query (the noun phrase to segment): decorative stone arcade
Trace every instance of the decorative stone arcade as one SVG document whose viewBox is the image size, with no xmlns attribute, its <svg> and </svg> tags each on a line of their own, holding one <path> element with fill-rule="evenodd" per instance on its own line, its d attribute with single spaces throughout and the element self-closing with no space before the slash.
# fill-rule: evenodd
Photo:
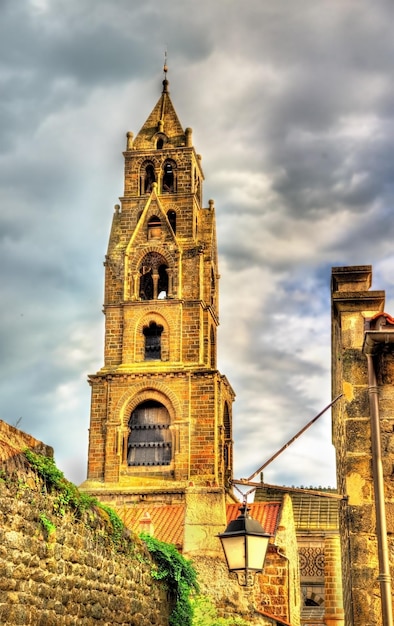
<svg viewBox="0 0 394 626">
<path fill-rule="evenodd" d="M 105 263 L 105 342 L 104 365 L 98 373 L 89 377 L 92 391 L 88 463 L 88 479 L 82 487 L 119 506 L 143 502 L 169 504 L 199 501 L 201 492 L 207 500 L 207 509 L 220 511 L 213 524 L 219 533 L 225 525 L 225 502 L 232 476 L 232 405 L 234 393 L 226 378 L 218 372 L 216 364 L 218 315 L 218 269 L 214 203 L 211 199 L 205 209 L 202 204 L 203 175 L 200 157 L 192 146 L 192 129 L 183 130 L 171 101 L 166 76 L 159 100 L 136 137 L 128 132 L 125 159 L 124 194 L 115 208 Z"/>
</svg>

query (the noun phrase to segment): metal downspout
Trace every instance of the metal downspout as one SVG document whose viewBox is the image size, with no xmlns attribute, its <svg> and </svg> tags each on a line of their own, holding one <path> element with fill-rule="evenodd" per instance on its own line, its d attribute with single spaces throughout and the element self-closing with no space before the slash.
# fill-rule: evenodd
<svg viewBox="0 0 394 626">
<path fill-rule="evenodd" d="M 367 354 L 368 376 L 368 386 L 370 406 L 371 430 L 372 458 L 373 479 L 375 496 L 376 526 L 378 547 L 379 573 L 378 580 L 380 584 L 381 596 L 382 622 L 383 626 L 393 626 L 391 583 L 386 520 L 384 485 L 380 429 L 380 420 L 378 394 L 378 389 L 373 355 Z"/>
</svg>

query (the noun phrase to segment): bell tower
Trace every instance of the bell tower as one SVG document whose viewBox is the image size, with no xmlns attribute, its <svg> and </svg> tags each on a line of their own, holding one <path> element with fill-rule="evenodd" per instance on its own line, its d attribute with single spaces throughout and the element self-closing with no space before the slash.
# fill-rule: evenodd
<svg viewBox="0 0 394 626">
<path fill-rule="evenodd" d="M 128 132 L 125 152 L 124 193 L 115 209 L 105 262 L 105 336 L 104 365 L 98 373 L 88 377 L 92 390 L 87 480 L 83 487 L 101 495 L 117 493 L 116 501 L 131 503 L 143 500 L 166 503 L 183 502 L 189 485 L 204 485 L 227 492 L 232 476 L 232 405 L 234 393 L 226 378 L 217 371 L 218 283 L 219 279 L 214 204 L 211 199 L 205 208 L 202 203 L 203 174 L 200 157 L 194 149 L 191 128 L 183 130 L 170 97 L 165 65 L 162 94 L 137 136 Z"/>
</svg>

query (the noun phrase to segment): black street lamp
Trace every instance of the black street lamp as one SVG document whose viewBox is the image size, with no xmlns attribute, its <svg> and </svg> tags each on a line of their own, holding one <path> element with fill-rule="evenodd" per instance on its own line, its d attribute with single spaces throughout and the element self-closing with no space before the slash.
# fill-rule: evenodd
<svg viewBox="0 0 394 626">
<path fill-rule="evenodd" d="M 243 586 L 253 585 L 255 574 L 263 570 L 270 534 L 266 532 L 258 521 L 250 517 L 248 513 L 249 508 L 245 502 L 240 508 L 240 513 L 237 519 L 230 522 L 224 532 L 218 536 L 221 541 L 227 564 L 229 571 L 237 574 L 239 584 Z"/>
</svg>

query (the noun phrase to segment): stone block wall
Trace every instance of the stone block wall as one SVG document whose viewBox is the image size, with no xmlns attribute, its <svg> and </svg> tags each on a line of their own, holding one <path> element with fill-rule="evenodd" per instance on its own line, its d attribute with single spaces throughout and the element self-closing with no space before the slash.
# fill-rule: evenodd
<svg viewBox="0 0 394 626">
<path fill-rule="evenodd" d="M 371 417 L 367 360 L 364 349 L 366 321 L 384 310 L 385 294 L 381 291 L 370 291 L 372 272 L 371 266 L 332 268 L 332 375 L 333 397 L 343 393 L 342 399 L 333 407 L 333 441 L 336 449 L 338 489 L 348 499 L 340 503 L 340 526 L 345 617 L 345 623 L 353 626 L 382 625 L 382 595 L 375 509 L 376 501 L 372 448 Z M 391 557 L 391 578 L 394 573 L 394 529 L 389 519 L 394 500 L 393 473 L 394 460 L 393 429 L 394 423 L 392 409 L 394 405 L 393 368 L 394 356 L 388 347 L 379 356 L 374 357 L 377 377 L 377 394 L 380 412 L 379 426 L 383 457 L 382 467 L 384 483 L 388 546 Z"/>
<path fill-rule="evenodd" d="M 143 543 L 132 537 L 117 550 L 108 536 L 108 518 L 89 510 L 82 519 L 76 519 L 69 509 L 62 515 L 54 514 L 54 500 L 57 496 L 41 492 L 43 487 L 36 474 L 29 470 L 23 455 L 5 441 L 4 430 L 17 431 L 0 421 L 0 448 L 3 462 L 0 484 L 0 624 L 30 626 L 95 626 L 113 624 L 128 626 L 167 626 L 172 608 L 163 585 L 151 577 L 153 562 Z M 33 446 L 42 452 L 46 446 Z"/>
</svg>

